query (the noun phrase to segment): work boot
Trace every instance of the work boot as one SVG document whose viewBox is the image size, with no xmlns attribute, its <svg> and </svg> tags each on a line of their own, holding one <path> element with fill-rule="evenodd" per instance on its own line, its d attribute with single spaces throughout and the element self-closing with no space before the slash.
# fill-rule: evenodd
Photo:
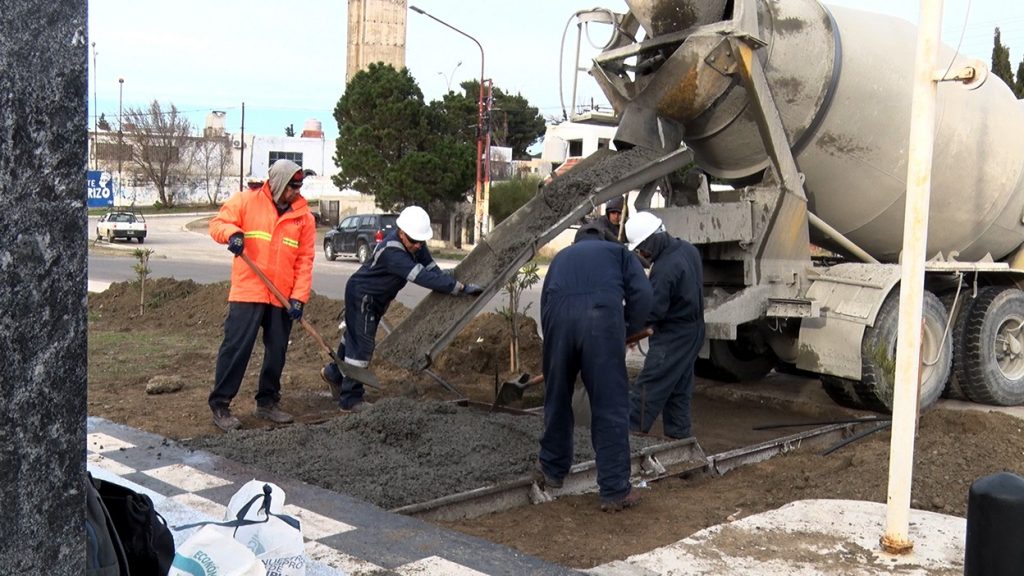
<svg viewBox="0 0 1024 576">
<path fill-rule="evenodd" d="M 629 494 L 621 498 L 612 500 L 603 500 L 601 504 L 601 510 L 605 512 L 617 512 L 637 505 L 641 501 L 641 497 L 639 493 L 631 490 Z"/>
<path fill-rule="evenodd" d="M 255 416 L 263 419 L 269 420 L 275 423 L 282 424 L 292 423 L 295 419 L 289 414 L 280 409 L 277 403 L 276 403 L 265 406 L 258 406 L 254 413 Z"/>
<path fill-rule="evenodd" d="M 551 488 L 552 489 L 559 489 L 563 487 L 563 479 L 556 479 L 546 474 L 540 461 L 537 461 L 533 473 L 533 479 L 541 489 Z"/>
<path fill-rule="evenodd" d="M 213 422 L 218 428 L 225 432 L 236 430 L 240 428 L 241 424 L 240 420 L 232 415 L 230 409 L 226 407 L 221 408 L 214 408 L 212 416 Z"/>
<path fill-rule="evenodd" d="M 343 406 L 339 408 L 342 413 L 356 413 L 363 412 L 373 407 L 373 403 L 366 401 L 360 401 L 355 404 L 347 408 Z"/>
<path fill-rule="evenodd" d="M 323 381 L 327 384 L 333 400 L 336 404 L 340 402 L 341 392 L 341 384 L 334 381 L 327 374 L 327 366 L 321 368 L 320 375 Z"/>
</svg>

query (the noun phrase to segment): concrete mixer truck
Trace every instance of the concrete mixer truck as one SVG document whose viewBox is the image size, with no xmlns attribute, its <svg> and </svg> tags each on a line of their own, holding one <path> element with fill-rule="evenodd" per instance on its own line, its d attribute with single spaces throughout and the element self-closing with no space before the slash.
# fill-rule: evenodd
<svg viewBox="0 0 1024 576">
<path fill-rule="evenodd" d="M 830 397 L 842 405 L 888 411 L 892 405 L 903 220 L 916 29 L 905 20 L 802 0 L 626 0 L 629 12 L 596 11 L 614 24 L 615 33 L 589 71 L 617 111 L 616 152 L 601 150 L 555 180 L 481 242 L 455 272 L 460 279 L 485 285 L 485 298 L 475 301 L 428 297 L 407 319 L 419 329 L 393 332 L 377 351 L 410 368 L 424 368 L 536 249 L 600 202 L 631 189 L 638 190 L 632 208 L 658 213 L 672 233 L 698 246 L 704 259 L 707 341 L 699 368 L 733 380 L 755 380 L 776 367 L 817 373 Z M 923 330 L 921 405 L 928 406 L 946 392 L 990 405 L 1024 404 L 1024 160 L 1024 104 L 980 62 L 970 61 L 945 47 L 939 52 L 946 81 L 938 84 Z M 725 192 L 689 187 L 679 175 L 690 160 L 709 176 L 734 186 Z M 812 252 L 812 243 L 829 251 L 825 257 Z"/>
<path fill-rule="evenodd" d="M 664 179 L 645 186 L 635 204 L 646 209 L 654 192 L 665 195 L 665 207 L 652 209 L 673 233 L 700 247 L 704 260 L 708 346 L 703 366 L 736 379 L 755 379 L 779 364 L 819 374 L 827 393 L 840 404 L 883 410 L 891 408 L 902 238 L 916 27 L 900 19 L 803 0 L 626 0 L 629 11 L 616 17 L 616 37 L 595 60 L 591 72 L 620 117 L 614 142 L 619 150 L 637 146 L 671 149 L 685 144 L 698 167 L 716 179 L 735 184 L 734 192 L 695 193 Z M 921 404 L 928 405 L 944 393 L 958 393 L 981 403 L 1008 405 L 1024 403 L 1024 276 L 1024 105 L 998 77 L 988 75 L 983 63 L 967 60 L 944 46 L 939 57 L 947 81 L 938 84 L 923 331 Z M 841 259 L 812 258 L 807 242 L 829 249 Z"/>
</svg>

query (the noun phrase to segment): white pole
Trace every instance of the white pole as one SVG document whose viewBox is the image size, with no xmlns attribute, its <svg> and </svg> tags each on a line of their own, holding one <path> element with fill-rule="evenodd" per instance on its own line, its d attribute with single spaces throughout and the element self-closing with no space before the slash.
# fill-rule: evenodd
<svg viewBox="0 0 1024 576">
<path fill-rule="evenodd" d="M 918 413 L 923 296 L 935 118 L 936 83 L 934 77 L 938 52 L 943 0 L 921 0 L 911 116 L 899 312 L 887 507 L 885 535 L 881 538 L 881 547 L 889 553 L 908 553 L 914 548 L 909 536 L 909 516 L 915 433 Z"/>
</svg>

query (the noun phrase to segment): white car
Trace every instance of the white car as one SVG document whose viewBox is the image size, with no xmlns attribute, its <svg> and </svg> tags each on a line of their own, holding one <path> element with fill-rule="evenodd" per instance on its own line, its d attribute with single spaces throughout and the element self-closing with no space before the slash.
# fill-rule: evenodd
<svg viewBox="0 0 1024 576">
<path fill-rule="evenodd" d="M 145 219 L 142 214 L 124 211 L 112 211 L 101 216 L 97 224 L 96 231 L 97 239 L 107 239 L 110 243 L 116 238 L 123 238 L 129 241 L 134 238 L 141 244 L 145 241 L 147 230 Z"/>
</svg>

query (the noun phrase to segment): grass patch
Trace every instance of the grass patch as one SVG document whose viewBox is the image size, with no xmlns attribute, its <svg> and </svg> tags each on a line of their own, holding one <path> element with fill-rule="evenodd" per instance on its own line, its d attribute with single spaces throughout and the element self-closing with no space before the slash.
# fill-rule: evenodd
<svg viewBox="0 0 1024 576">
<path fill-rule="evenodd" d="M 89 370 L 91 374 L 131 375 L 137 378 L 147 379 L 157 374 L 169 372 L 173 373 L 185 357 L 215 357 L 220 339 L 185 333 L 179 334 L 138 330 L 127 332 L 89 331 L 88 358 Z"/>
</svg>

